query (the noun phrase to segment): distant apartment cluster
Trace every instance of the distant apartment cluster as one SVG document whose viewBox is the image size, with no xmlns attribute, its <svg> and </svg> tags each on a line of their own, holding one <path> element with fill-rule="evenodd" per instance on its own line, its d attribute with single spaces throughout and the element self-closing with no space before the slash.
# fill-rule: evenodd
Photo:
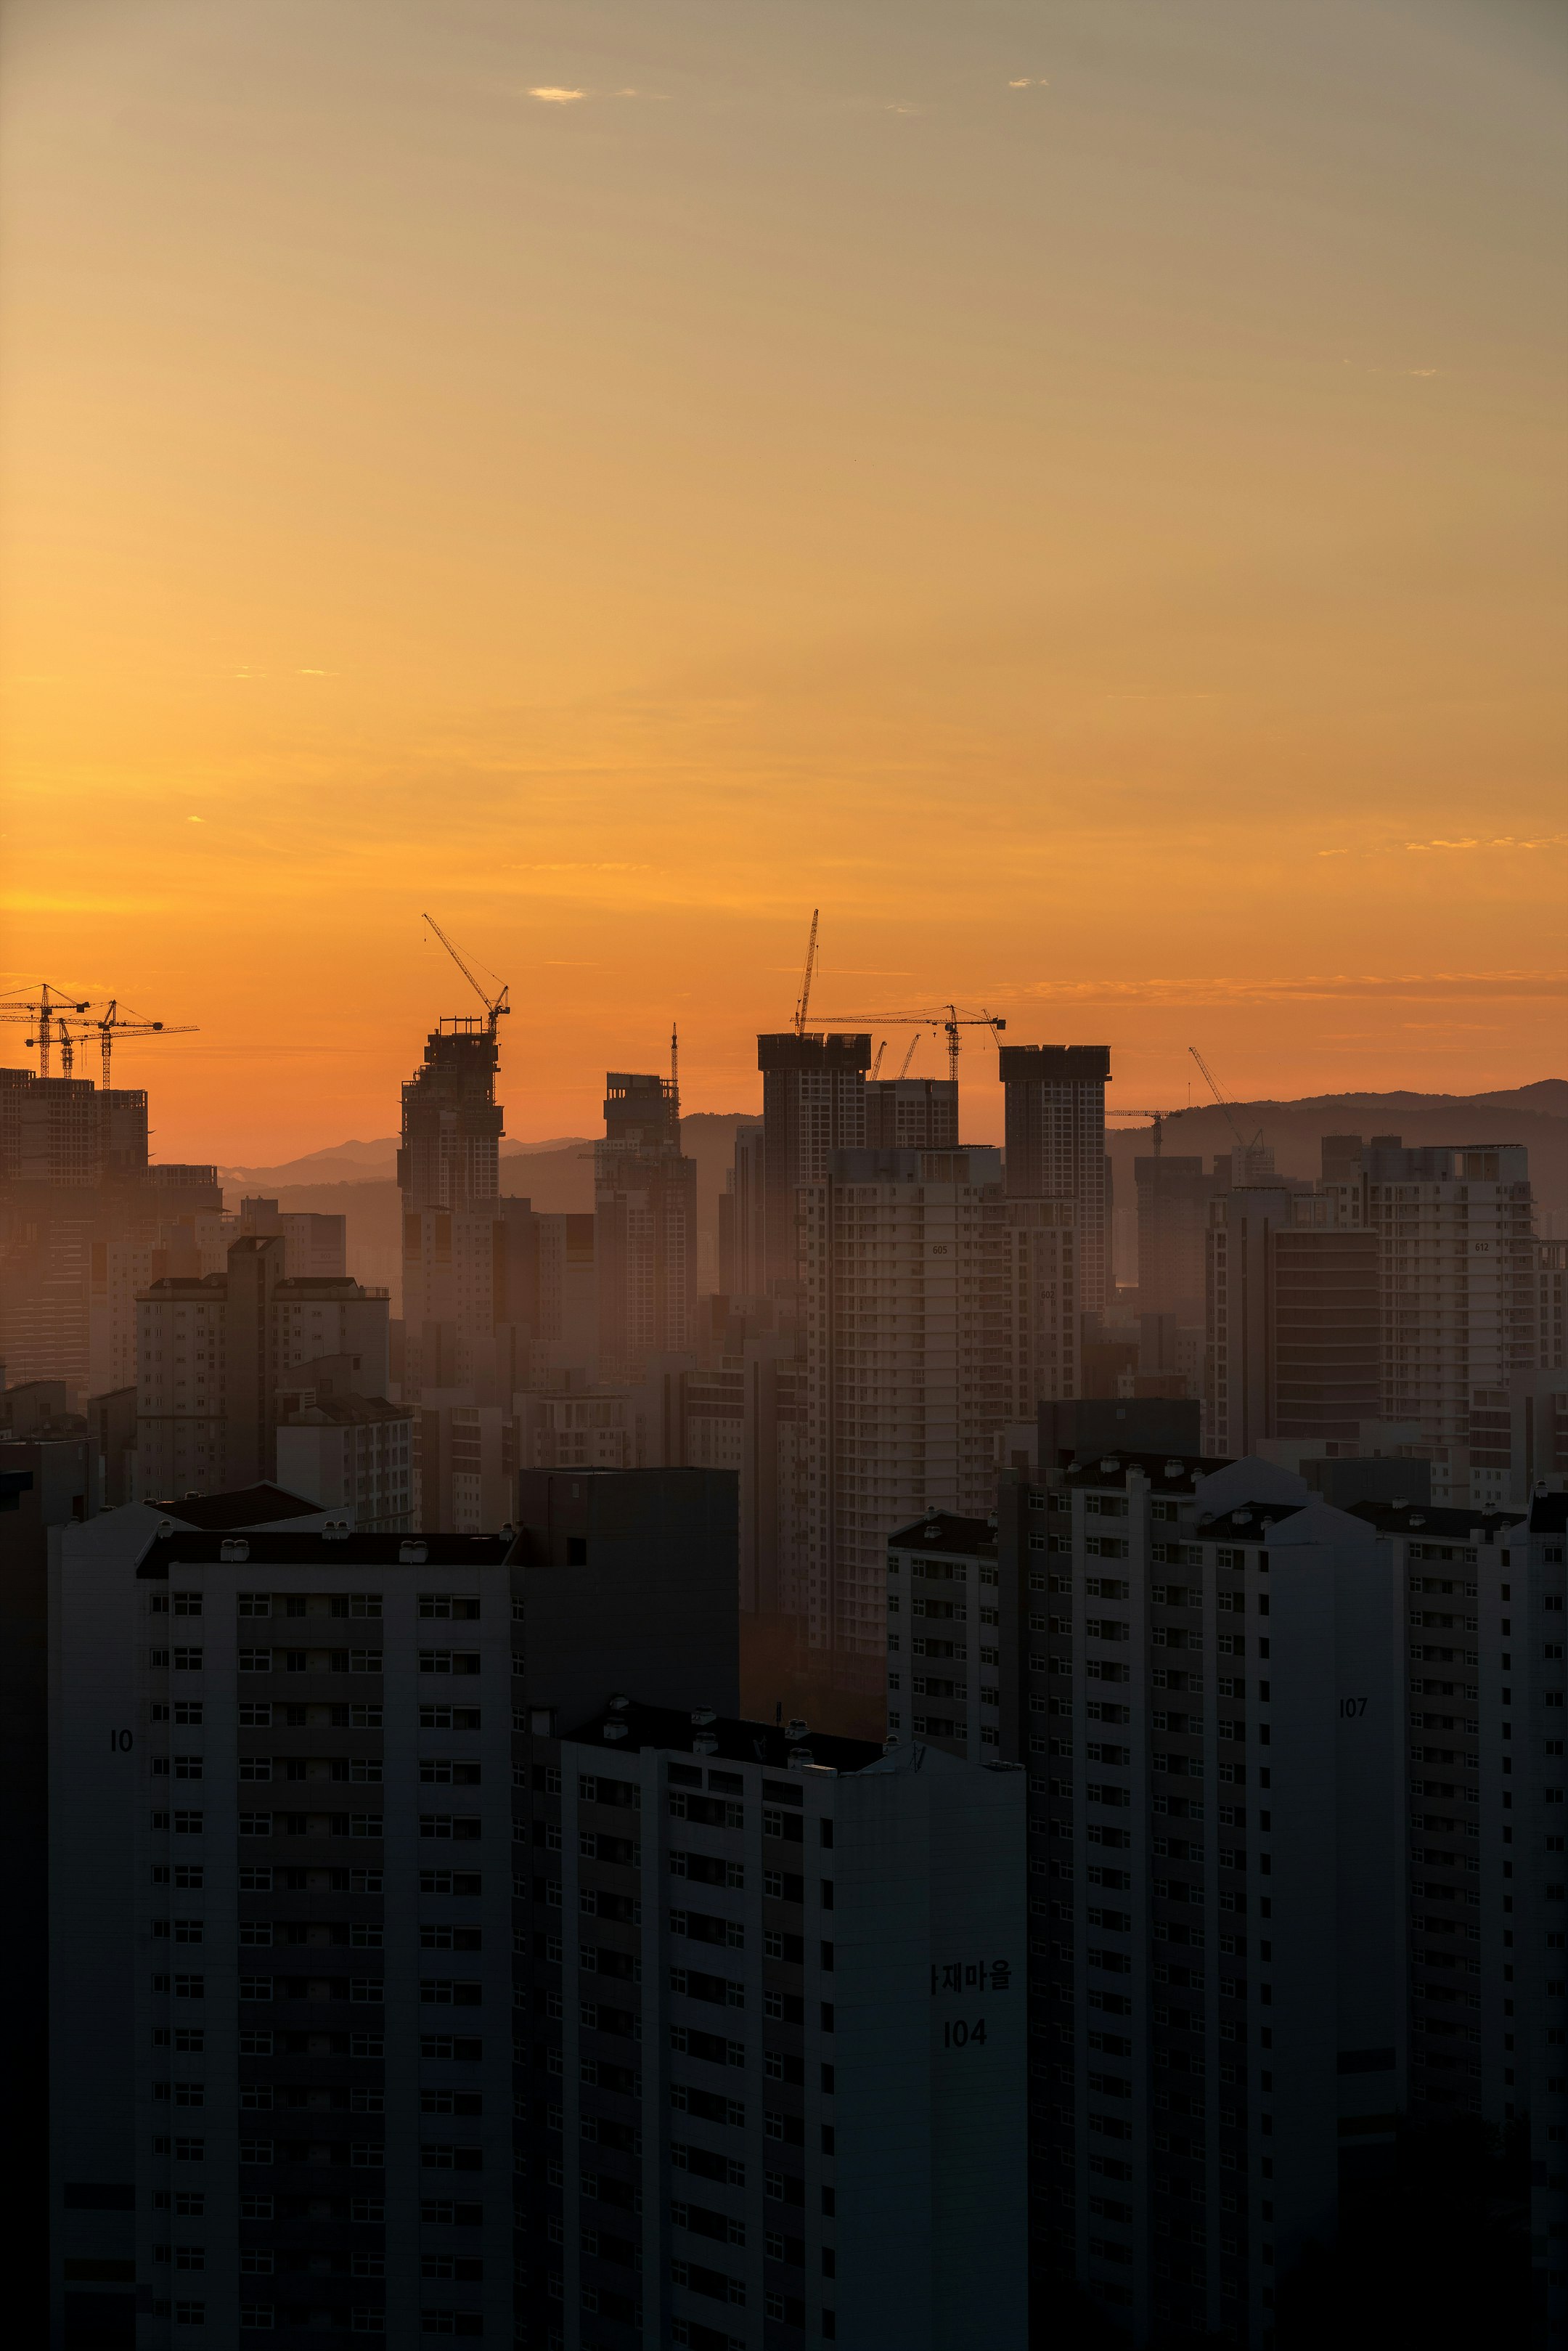
<svg viewBox="0 0 1568 2351">
<path fill-rule="evenodd" d="M 75 2351 L 486 2336 L 538 2351 L 1019 2346 L 1076 2296 L 1137 2348 L 1205 2337 L 1271 2351 L 1292 2277 L 1389 2177 L 1412 2131 L 1491 2128 L 1521 2162 L 1541 2324 L 1568 2319 L 1563 1627 L 1568 1427 L 1563 1242 L 1538 1238 L 1525 1149 L 1326 1134 L 1318 1176 L 1280 1176 L 1260 1140 L 1211 1164 L 1155 1151 L 1135 1162 L 1138 1285 L 1116 1283 L 1104 1046 L 1001 1045 L 1004 1144 L 966 1142 L 956 1079 L 879 1078 L 869 1034 L 796 1029 L 758 1039 L 762 1116 L 740 1123 L 718 1217 L 718 1290 L 699 1294 L 698 1196 L 674 1071 L 608 1073 L 591 1214 L 548 1214 L 500 1191 L 496 1013 L 440 1021 L 402 1096 L 400 1299 L 350 1274 L 344 1220 L 223 1196 L 213 1168 L 150 1165 L 144 1095 L 0 1071 L 0 1556 L 16 1863 L 5 1989 L 50 2028 L 14 2057 L 14 2123 L 50 2160 L 14 2169 L 17 2223 L 48 2257 L 34 2337 Z"/>
</svg>

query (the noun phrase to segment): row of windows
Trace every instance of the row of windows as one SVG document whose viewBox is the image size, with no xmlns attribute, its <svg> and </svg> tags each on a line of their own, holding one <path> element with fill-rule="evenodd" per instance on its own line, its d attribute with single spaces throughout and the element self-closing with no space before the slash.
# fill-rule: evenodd
<svg viewBox="0 0 1568 2351">
<path fill-rule="evenodd" d="M 276 1705 L 271 1701 L 241 1701 L 237 1718 L 240 1729 L 303 1728 L 380 1730 L 384 1727 L 384 1708 L 379 1704 Z M 479 1730 L 482 1727 L 481 1708 L 421 1703 L 418 1709 L 419 1729 L 425 1730 Z M 183 1698 L 170 1703 L 153 1702 L 149 1716 L 154 1724 L 171 1721 L 177 1727 L 201 1727 L 204 1720 L 204 1700 Z"/>
</svg>

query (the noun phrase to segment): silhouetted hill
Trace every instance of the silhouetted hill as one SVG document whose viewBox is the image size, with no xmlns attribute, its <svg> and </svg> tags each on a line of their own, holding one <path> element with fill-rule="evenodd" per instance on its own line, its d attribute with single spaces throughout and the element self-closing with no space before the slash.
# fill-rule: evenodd
<svg viewBox="0 0 1568 2351">
<path fill-rule="evenodd" d="M 1262 1100 L 1231 1105 L 1230 1117 L 1249 1140 L 1260 1129 L 1281 1173 L 1313 1178 L 1321 1173 L 1321 1137 L 1329 1134 L 1398 1134 L 1406 1144 L 1514 1143 L 1527 1147 L 1536 1198 L 1542 1210 L 1562 1218 L 1568 1215 L 1568 1080 L 1545 1080 L 1521 1088 L 1464 1097 L 1407 1091 L 1333 1093 L 1292 1101 Z M 1206 1164 L 1232 1146 L 1234 1136 L 1224 1109 L 1210 1102 L 1176 1113 L 1165 1121 L 1163 1149 L 1167 1155 L 1201 1155 Z M 1153 1150 L 1152 1129 L 1118 1128 L 1110 1145 L 1118 1205 L 1130 1207 L 1134 1197 L 1134 1160 Z"/>
</svg>

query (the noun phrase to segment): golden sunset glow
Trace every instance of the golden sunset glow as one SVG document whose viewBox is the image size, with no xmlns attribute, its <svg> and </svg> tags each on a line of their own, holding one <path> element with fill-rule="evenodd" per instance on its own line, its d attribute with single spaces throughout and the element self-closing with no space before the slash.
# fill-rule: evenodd
<svg viewBox="0 0 1568 2351">
<path fill-rule="evenodd" d="M 516 1139 L 595 1132 L 604 1069 L 661 1067 L 675 1018 L 689 1109 L 756 1105 L 755 1030 L 789 1023 L 811 907 L 821 906 L 821 1011 L 853 1015 L 952 996 L 1004 1013 L 1018 1040 L 1110 1042 L 1118 1103 L 1185 1102 L 1195 1040 L 1237 1094 L 1514 1086 L 1561 1066 L 1568 808 L 1563 772 L 1560 190 L 1547 12 L 1520 0 L 1032 6 L 538 5 L 415 0 L 15 0 L 0 60 L 5 724 L 0 987 L 46 977 L 200 1030 L 121 1048 L 116 1077 L 152 1090 L 155 1157 L 267 1159 L 396 1128 L 398 1089 L 437 1013 L 471 1008 L 421 909 L 512 987 L 499 1091 Z M 994 1056 L 965 1060 L 969 1133 L 1000 1134 Z"/>
</svg>

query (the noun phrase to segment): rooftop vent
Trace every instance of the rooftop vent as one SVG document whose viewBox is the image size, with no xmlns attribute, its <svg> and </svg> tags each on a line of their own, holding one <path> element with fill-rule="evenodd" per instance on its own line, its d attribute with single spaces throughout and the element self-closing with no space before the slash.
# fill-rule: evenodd
<svg viewBox="0 0 1568 2351">
<path fill-rule="evenodd" d="M 608 1701 L 609 1709 L 619 1711 L 624 1711 L 630 1705 L 630 1699 L 625 1694 L 616 1693 L 611 1696 Z"/>
<path fill-rule="evenodd" d="M 422 1541 L 405 1540 L 400 1545 L 399 1562 L 402 1564 L 424 1564 L 428 1559 L 428 1546 Z"/>
<path fill-rule="evenodd" d="M 788 1760 L 788 1766 L 792 1771 L 806 1771 L 814 1768 L 815 1760 L 810 1748 L 795 1748 L 790 1750 Z"/>
<path fill-rule="evenodd" d="M 512 1521 L 508 1520 L 504 1522 L 500 1531 L 502 1537 L 509 1539 L 515 1537 L 516 1529 Z"/>
<path fill-rule="evenodd" d="M 708 1708 L 699 1708 L 692 1710 L 690 1719 L 695 1726 L 706 1726 L 711 1724 L 716 1719 L 715 1710 Z"/>
<path fill-rule="evenodd" d="M 716 1751 L 718 1747 L 718 1740 L 711 1734 L 701 1734 L 692 1740 L 692 1752 L 700 1755 L 708 1755 Z"/>
<path fill-rule="evenodd" d="M 602 1725 L 602 1736 L 608 1740 L 618 1740 L 628 1737 L 628 1726 L 623 1722 L 608 1722 Z"/>
<path fill-rule="evenodd" d="M 804 1719 L 793 1718 L 785 1727 L 785 1736 L 790 1742 L 799 1742 L 808 1738 L 810 1734 L 808 1722 Z"/>
<path fill-rule="evenodd" d="M 1408 1507 L 1407 1498 L 1396 1498 L 1390 1506 L 1396 1510 L 1403 1510 Z"/>
<path fill-rule="evenodd" d="M 230 1538 L 223 1541 L 220 1547 L 220 1561 L 241 1563 L 249 1560 L 250 1547 L 246 1540 L 236 1538 Z"/>
<path fill-rule="evenodd" d="M 160 1538 L 164 1538 L 172 1536 L 174 1531 L 173 1521 L 170 1519 L 164 1518 L 160 1522 L 157 1531 Z"/>
<path fill-rule="evenodd" d="M 1427 1520 L 1423 1515 L 1413 1514 L 1408 1520 L 1408 1526 L 1413 1529 L 1423 1527 Z"/>
<path fill-rule="evenodd" d="M 329 1520 L 325 1523 L 322 1531 L 324 1541 L 340 1541 L 347 1540 L 350 1531 L 349 1523 L 346 1520 Z"/>
<path fill-rule="evenodd" d="M 1246 1526 L 1251 1524 L 1251 1511 L 1239 1510 L 1234 1512 L 1234 1521 L 1237 1526 Z"/>
<path fill-rule="evenodd" d="M 1178 1460 L 1168 1458 L 1164 1467 L 1164 1475 L 1167 1479 L 1183 1478 L 1185 1466 Z"/>
</svg>

